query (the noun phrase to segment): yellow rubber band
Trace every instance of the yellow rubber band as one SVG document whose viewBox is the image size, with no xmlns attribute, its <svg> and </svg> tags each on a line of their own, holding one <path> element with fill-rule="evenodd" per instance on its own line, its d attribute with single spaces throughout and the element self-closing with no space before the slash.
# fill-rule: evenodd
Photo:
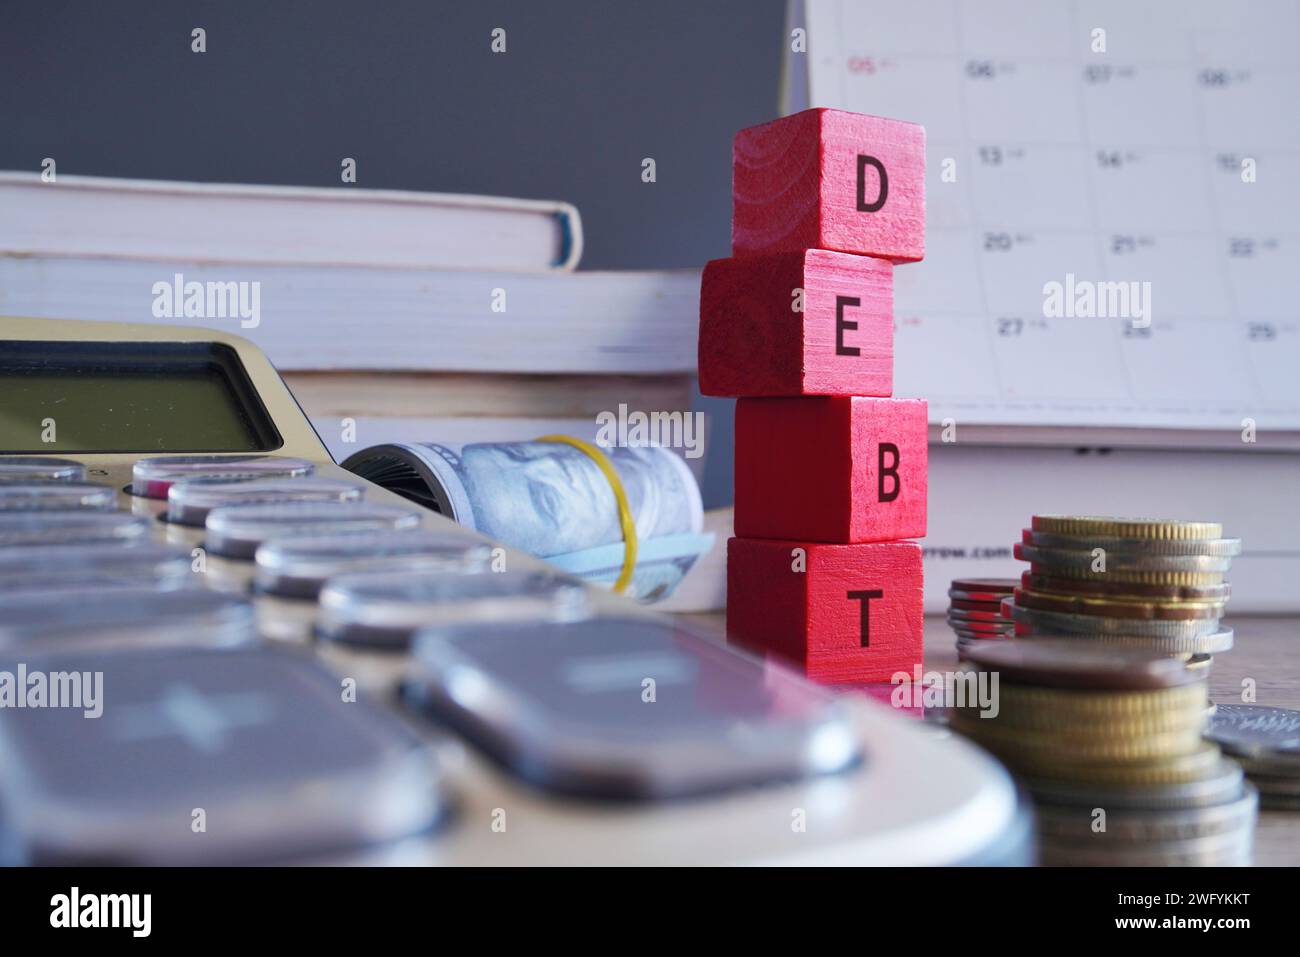
<svg viewBox="0 0 1300 957">
<path fill-rule="evenodd" d="M 638 542 L 636 526 L 623 484 L 613 464 L 604 452 L 590 443 L 570 436 L 555 434 L 540 437 L 534 441 L 562 443 L 580 450 L 594 461 L 607 480 L 614 495 L 619 513 L 619 520 L 625 545 L 625 553 L 621 571 L 612 589 L 615 593 L 623 593 L 631 582 L 636 564 L 638 552 Z"/>
</svg>

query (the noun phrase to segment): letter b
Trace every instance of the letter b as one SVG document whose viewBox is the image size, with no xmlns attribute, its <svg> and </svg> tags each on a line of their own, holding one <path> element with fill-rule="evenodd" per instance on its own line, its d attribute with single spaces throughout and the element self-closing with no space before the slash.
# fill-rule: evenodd
<svg viewBox="0 0 1300 957">
<path fill-rule="evenodd" d="M 893 443 L 883 442 L 878 445 L 878 501 L 883 503 L 893 501 L 898 498 L 901 490 L 901 482 L 899 476 L 899 468 L 900 456 L 898 446 Z M 890 486 L 887 491 L 887 479 Z"/>
</svg>

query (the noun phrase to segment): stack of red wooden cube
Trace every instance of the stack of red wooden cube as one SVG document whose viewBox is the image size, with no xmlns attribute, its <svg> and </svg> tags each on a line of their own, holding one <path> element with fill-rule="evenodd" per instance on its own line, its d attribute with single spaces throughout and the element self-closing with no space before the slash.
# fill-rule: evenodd
<svg viewBox="0 0 1300 957">
<path fill-rule="evenodd" d="M 837 683 L 885 680 L 922 662 L 922 562 L 916 539 L 925 535 L 927 488 L 927 408 L 923 400 L 893 398 L 893 264 L 921 260 L 924 252 L 924 129 L 913 123 L 817 108 L 737 133 L 733 151 L 733 258 L 709 262 L 703 274 L 699 355 L 700 389 L 707 395 L 738 397 L 735 430 L 735 535 L 728 543 L 727 627 L 730 641 L 793 663 L 814 680 Z"/>
</svg>

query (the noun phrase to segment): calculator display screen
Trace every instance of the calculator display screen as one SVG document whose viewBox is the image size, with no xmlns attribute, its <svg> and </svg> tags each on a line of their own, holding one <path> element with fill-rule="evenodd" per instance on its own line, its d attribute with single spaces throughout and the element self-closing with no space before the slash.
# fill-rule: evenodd
<svg viewBox="0 0 1300 957">
<path fill-rule="evenodd" d="M 272 451 L 283 443 L 234 350 L 220 343 L 188 342 L 120 342 L 0 341 L 0 452 L 221 452 Z"/>
</svg>

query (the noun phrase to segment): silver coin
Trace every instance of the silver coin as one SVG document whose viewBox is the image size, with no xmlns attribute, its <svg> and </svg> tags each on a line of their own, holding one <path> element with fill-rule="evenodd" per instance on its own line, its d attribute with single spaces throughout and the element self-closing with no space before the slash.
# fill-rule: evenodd
<svg viewBox="0 0 1300 957">
<path fill-rule="evenodd" d="M 1197 573 L 1219 573 L 1229 571 L 1232 558 L 1197 555 L 1154 555 L 1129 552 L 1105 551 L 1105 568 L 1109 571 L 1151 571 Z M 1089 550 L 1049 549 L 1017 542 L 1013 549 L 1015 557 L 1039 567 L 1050 566 L 1074 569 L 1091 570 L 1098 559 Z M 1105 579 L 1105 572 L 1095 572 L 1097 578 Z"/>
<path fill-rule="evenodd" d="M 1206 730 L 1206 737 L 1217 743 L 1227 752 L 1253 759 L 1267 759 L 1297 768 L 1295 773 L 1300 773 L 1300 711 L 1258 705 L 1221 704 Z"/>
<path fill-rule="evenodd" d="M 954 628 L 953 631 L 957 637 L 972 640 L 991 640 L 1012 639 L 1015 637 L 1013 632 L 992 630 L 988 631 L 973 631 L 964 629 Z"/>
<path fill-rule="evenodd" d="M 239 505 L 305 502 L 310 503 L 360 501 L 365 495 L 365 486 L 357 482 L 330 478 L 301 477 L 297 478 L 256 480 L 232 482 L 225 480 L 189 479 L 172 484 L 168 493 L 167 521 L 178 524 L 202 527 L 210 511 L 219 507 Z"/>
<path fill-rule="evenodd" d="M 1294 796 L 1279 794 L 1272 794 L 1260 791 L 1260 809 L 1284 811 L 1300 811 L 1300 796 Z"/>
<path fill-rule="evenodd" d="M 1253 826 L 1236 831 L 1197 839 L 1148 844 L 1131 844 L 1040 839 L 1041 863 L 1046 866 L 1118 866 L 1141 867 L 1208 866 L 1246 866 L 1252 859 L 1254 831 Z"/>
<path fill-rule="evenodd" d="M 1281 775 L 1261 773 L 1243 764 L 1250 781 L 1263 793 L 1300 798 L 1300 769 L 1290 775 Z"/>
<path fill-rule="evenodd" d="M 976 621 L 946 617 L 946 622 L 955 630 L 961 630 L 982 633 L 996 632 L 1001 633 L 1013 633 L 1015 629 L 1014 622 L 1004 619 L 993 621 Z"/>
<path fill-rule="evenodd" d="M 1212 655 L 1230 650 L 1234 644 L 1234 633 L 1232 629 L 1224 628 L 1212 634 L 1186 638 L 1118 634 L 1053 631 L 1034 627 L 1031 634 L 1020 634 L 1023 640 L 1073 640 L 1091 642 L 1111 647 L 1130 648 L 1174 656 L 1179 655 L 1190 655 L 1195 659 L 1212 659 Z M 1189 667 L 1202 667 L 1206 662 L 1189 660 Z"/>
<path fill-rule="evenodd" d="M 1022 538 L 1023 544 L 1042 548 L 1084 552 L 1090 556 L 1093 549 L 1101 548 L 1107 553 L 1108 565 L 1110 554 L 1114 552 L 1140 555 L 1234 557 L 1241 553 L 1241 540 L 1234 538 L 1204 539 L 1174 539 L 1120 538 L 1101 536 L 1074 537 L 1025 529 Z"/>
<path fill-rule="evenodd" d="M 1244 776 L 1240 767 L 1232 761 L 1221 760 L 1208 776 L 1198 780 L 1154 787 L 1106 788 L 1091 785 L 1074 785 L 1067 782 L 1034 779 L 1025 781 L 1036 801 L 1042 804 L 1147 810 L 1192 808 L 1218 804 L 1235 799 L 1241 794 Z"/>
<path fill-rule="evenodd" d="M 1059 633 L 1092 635 L 1103 634 L 1175 639 L 1198 638 L 1221 633 L 1220 619 L 1157 620 L 1143 619 L 1126 619 L 1026 608 L 1015 603 L 1014 598 L 1003 602 L 1003 612 L 1016 622 L 1025 625 L 1042 634 Z"/>
<path fill-rule="evenodd" d="M 1068 841 L 1104 841 L 1128 844 L 1147 844 L 1196 840 L 1252 829 L 1258 807 L 1258 798 L 1254 789 L 1243 784 L 1238 795 L 1222 803 L 1177 809 L 1148 809 L 1108 807 L 1099 799 L 1091 806 L 1038 805 L 1039 835 L 1055 840 Z"/>
</svg>

